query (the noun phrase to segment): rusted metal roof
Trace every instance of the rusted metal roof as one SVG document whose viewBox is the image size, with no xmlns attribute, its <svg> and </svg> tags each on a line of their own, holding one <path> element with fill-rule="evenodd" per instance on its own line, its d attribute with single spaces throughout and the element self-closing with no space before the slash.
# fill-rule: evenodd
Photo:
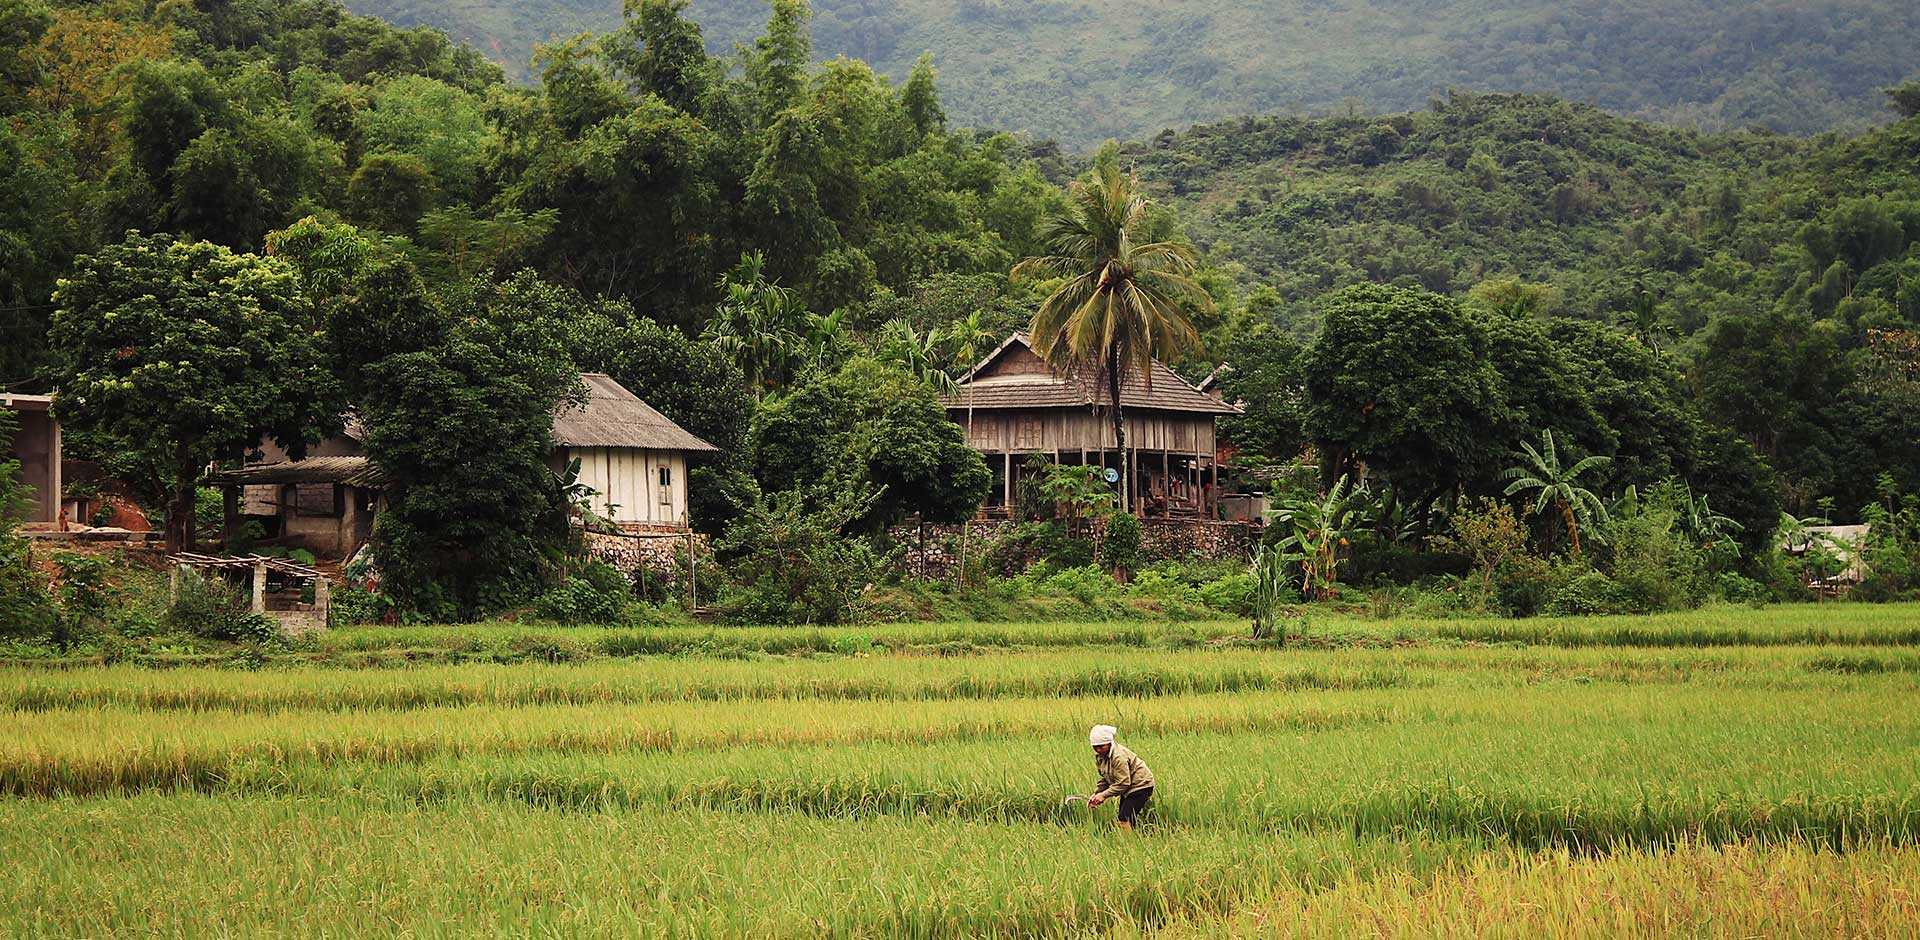
<svg viewBox="0 0 1920 940">
<path fill-rule="evenodd" d="M 261 485 L 319 483 L 333 483 L 372 488 L 383 487 L 386 482 L 385 476 L 364 456 L 309 457 L 303 460 L 256 464 L 234 469 L 212 471 L 204 477 L 204 482 L 216 485 Z"/>
<path fill-rule="evenodd" d="M 719 449 L 682 428 L 640 399 L 608 375 L 597 373 L 583 373 L 581 377 L 587 388 L 588 398 L 583 405 L 565 406 L 555 417 L 552 430 L 554 444 L 566 447 L 597 447 L 710 452 Z"/>
<path fill-rule="evenodd" d="M 963 377 L 956 393 L 942 399 L 950 410 L 1013 409 L 1104 406 L 1111 399 L 1105 382 L 1096 377 L 1050 372 L 1007 375 L 983 375 L 991 364 L 1017 345 L 1031 351 L 1031 345 L 1025 334 L 1016 334 L 998 347 Z M 1214 399 L 1157 360 L 1152 362 L 1151 387 L 1139 370 L 1129 370 L 1123 381 L 1120 394 L 1122 407 L 1133 409 L 1219 414 L 1241 414 L 1241 407 Z"/>
</svg>

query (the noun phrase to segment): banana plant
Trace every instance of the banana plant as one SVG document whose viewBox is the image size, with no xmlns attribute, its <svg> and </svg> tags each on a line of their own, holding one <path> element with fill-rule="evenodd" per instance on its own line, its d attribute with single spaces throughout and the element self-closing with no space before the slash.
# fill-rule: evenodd
<svg viewBox="0 0 1920 940">
<path fill-rule="evenodd" d="M 1364 488 L 1351 486 L 1344 474 L 1326 493 L 1316 498 L 1289 500 L 1271 514 L 1272 521 L 1283 527 L 1283 535 L 1276 544 L 1278 550 L 1301 569 L 1301 594 L 1308 599 L 1321 600 L 1334 597 L 1343 550 L 1350 544 L 1351 536 L 1366 527 L 1371 498 Z"/>
<path fill-rule="evenodd" d="M 1580 478 L 1590 471 L 1603 469 L 1612 463 L 1612 458 L 1601 455 L 1588 456 L 1568 466 L 1562 464 L 1551 429 L 1542 432 L 1542 447 L 1536 450 L 1531 444 L 1521 442 L 1521 452 L 1514 455 L 1522 461 L 1501 475 L 1511 481 L 1503 495 L 1510 497 L 1523 493 L 1534 498 L 1529 512 L 1537 515 L 1550 505 L 1558 509 L 1569 537 L 1573 554 L 1581 555 L 1580 523 L 1606 522 L 1608 515 L 1607 508 L 1597 495 L 1580 484 Z"/>
</svg>

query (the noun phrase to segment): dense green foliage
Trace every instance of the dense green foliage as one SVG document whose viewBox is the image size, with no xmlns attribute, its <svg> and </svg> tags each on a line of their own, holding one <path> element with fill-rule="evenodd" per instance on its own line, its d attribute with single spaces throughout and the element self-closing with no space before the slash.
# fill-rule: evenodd
<svg viewBox="0 0 1920 940">
<path fill-rule="evenodd" d="M 299 453 L 309 435 L 337 421 L 331 384 L 322 369 L 313 314 L 290 266 L 278 260 L 237 254 L 215 244 L 132 234 L 125 241 L 79 259 L 72 275 L 60 281 L 50 343 L 61 352 L 63 381 L 57 418 L 77 434 L 92 437 L 91 447 L 154 466 L 169 486 L 169 544 L 191 547 L 195 484 L 208 462 L 242 456 L 267 436 Z"/>
<path fill-rule="evenodd" d="M 1275 393 L 1308 382 L 1287 350 L 1321 332 L 1325 294 L 1348 285 L 1377 281 L 1462 298 L 1479 324 L 1439 347 L 1486 358 L 1455 361 L 1457 374 L 1503 385 L 1509 406 L 1481 414 L 1480 436 L 1452 439 L 1497 456 L 1549 427 L 1589 451 L 1614 455 L 1617 479 L 1642 483 L 1673 474 L 1746 490 L 1744 522 L 1764 524 L 1771 511 L 1753 499 L 1755 476 L 1738 483 L 1727 469 L 1751 464 L 1722 428 L 1743 435 L 1779 473 L 1788 506 L 1807 513 L 1825 496 L 1849 519 L 1871 499 L 1876 475 L 1891 471 L 1905 490 L 1917 489 L 1914 415 L 1874 364 L 1876 341 L 1889 350 L 1920 321 L 1912 270 L 1920 201 L 1920 124 L 1911 118 L 1854 139 L 1801 141 L 1749 134 L 1707 136 L 1640 125 L 1584 107 L 1533 97 L 1453 95 L 1424 112 L 1376 118 L 1254 119 L 1195 129 L 1126 151 L 1166 193 L 1216 263 L 1245 265 L 1237 276 L 1250 286 L 1230 356 L 1241 395 L 1263 395 L 1231 429 L 1243 445 L 1278 455 L 1316 403 Z M 1343 408 L 1325 418 L 1361 420 Z"/>
<path fill-rule="evenodd" d="M 1590 458 L 1581 513 L 1666 483 L 1731 521 L 1738 554 L 1708 561 L 1685 601 L 1783 592 L 1770 539 L 1781 509 L 1854 521 L 1891 493 L 1920 492 L 1914 328 L 1920 319 L 1919 117 L 1843 140 L 1660 129 L 1546 97 L 1452 94 L 1413 114 L 1244 119 L 1102 151 L 1090 182 L 1063 193 L 1069 162 L 1006 137 L 955 131 L 931 62 L 920 57 L 897 86 L 858 60 L 812 61 L 846 20 L 842 7 L 779 0 L 752 42 L 714 54 L 732 13 L 673 0 L 635 0 L 615 31 L 571 38 L 543 51 L 533 87 L 512 87 L 470 51 L 317 4 L 225 3 L 206 12 L 12 1 L 4 20 L 8 199 L 0 208 L 5 316 L 30 341 L 5 345 L 5 381 L 61 389 L 75 456 L 100 459 L 186 527 L 199 466 L 237 458 L 264 434 L 297 447 L 357 413 L 376 464 L 394 480 L 376 541 L 402 616 L 471 617 L 538 597 L 564 569 L 568 510 L 580 497 L 551 463 L 545 424 L 578 370 L 606 371 L 720 450 L 691 467 L 692 522 L 711 535 L 805 487 L 838 487 L 862 498 L 840 535 L 970 516 L 992 477 L 942 412 L 938 393 L 1037 309 L 1085 307 L 1093 275 L 1139 288 L 1157 263 L 1185 288 L 1116 351 L 1153 349 L 1195 378 L 1224 360 L 1222 390 L 1247 408 L 1225 426 L 1248 482 L 1307 499 L 1304 469 L 1320 464 L 1322 486 L 1346 474 L 1380 504 L 1318 582 L 1408 583 L 1467 572 L 1463 559 L 1432 550 L 1463 502 L 1505 494 L 1515 455 L 1550 432 L 1571 466 Z M 1544 569 L 1517 561 L 1481 607 L 1532 612 L 1585 574 L 1555 560 L 1594 520 L 1521 517 Z M 1072 221 L 1133 167 L 1158 203 L 1128 195 L 1105 229 Z M 160 340 L 170 361 L 225 350 L 190 368 L 144 361 Z M 1579 562 L 1620 579 L 1615 559 L 1596 549 Z M 176 329 L 199 303 L 216 331 Z M 185 410 L 128 408 L 125 392 Z M 160 247 L 193 263 L 140 263 Z M 1083 361 L 1114 355 L 1082 342 Z"/>
<path fill-rule="evenodd" d="M 1896 0 L 1748 4 L 1723 0 L 1595 0 L 1567 5 L 1530 0 L 1404 2 L 1352 0 L 1308 4 L 1293 0 L 1181 0 L 1144 6 L 1050 0 L 814 0 L 816 54 L 864 59 L 894 77 L 904 77 L 924 50 L 933 53 L 948 86 L 947 111 L 962 125 L 1024 130 L 1079 146 L 1245 113 L 1343 107 L 1406 109 L 1440 88 L 1544 91 L 1661 122 L 1717 128 L 1759 125 L 1799 133 L 1860 126 L 1883 118 L 1877 89 L 1913 76 L 1910 50 L 1920 38 L 1908 9 Z M 441 27 L 523 75 L 534 44 L 615 23 L 618 5 L 584 0 L 351 0 L 350 7 L 399 22 Z M 752 39 L 765 14 L 765 0 L 695 0 L 691 7 L 717 50 Z"/>
<path fill-rule="evenodd" d="M 0 636 L 8 639 L 36 637 L 48 631 L 55 613 L 49 597 L 30 561 L 28 543 L 17 531 L 31 495 L 26 485 L 19 480 L 20 462 L 10 457 L 0 461 Z M 18 426 L 17 415 L 10 409 L 0 409 L 0 453 L 8 453 Z"/>
</svg>

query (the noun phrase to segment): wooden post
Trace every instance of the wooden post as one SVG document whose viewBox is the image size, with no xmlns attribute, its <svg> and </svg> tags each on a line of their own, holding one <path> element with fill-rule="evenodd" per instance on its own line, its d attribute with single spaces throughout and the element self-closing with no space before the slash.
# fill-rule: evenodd
<svg viewBox="0 0 1920 940">
<path fill-rule="evenodd" d="M 330 625 L 330 581 L 323 575 L 314 578 L 314 611 L 319 623 L 323 628 Z"/>
<path fill-rule="evenodd" d="M 689 605 L 688 609 L 690 614 L 697 609 L 697 554 L 696 535 L 689 527 L 688 534 L 689 564 Z"/>
<path fill-rule="evenodd" d="M 1218 459 L 1216 455 L 1210 462 L 1211 482 L 1209 487 L 1210 497 L 1209 502 L 1217 511 L 1217 506 L 1219 497 L 1218 486 Z"/>
<path fill-rule="evenodd" d="M 240 486 L 229 484 L 222 487 L 223 517 L 223 541 L 225 550 L 231 552 L 240 536 L 241 527 L 240 518 Z"/>
<path fill-rule="evenodd" d="M 1173 509 L 1170 482 L 1170 452 L 1163 447 L 1162 452 L 1162 473 L 1161 484 L 1167 499 L 1167 511 L 1170 516 Z"/>
<path fill-rule="evenodd" d="M 1013 515 L 1013 468 L 1011 451 L 1003 452 L 1003 463 L 1004 487 L 1003 505 L 1011 519 Z"/>
<path fill-rule="evenodd" d="M 176 565 L 170 570 L 169 579 L 169 594 L 170 600 L 175 600 L 179 597 L 181 576 L 182 572 L 186 566 L 183 565 Z"/>
<path fill-rule="evenodd" d="M 252 578 L 252 592 L 251 611 L 258 614 L 266 612 L 265 596 L 267 577 L 267 564 L 265 558 L 257 560 L 253 563 Z"/>
</svg>

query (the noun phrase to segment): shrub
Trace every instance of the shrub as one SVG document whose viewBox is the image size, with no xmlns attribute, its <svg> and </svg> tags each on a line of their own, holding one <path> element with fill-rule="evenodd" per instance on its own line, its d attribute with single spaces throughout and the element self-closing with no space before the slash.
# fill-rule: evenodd
<svg viewBox="0 0 1920 940">
<path fill-rule="evenodd" d="M 584 574 L 570 577 L 564 582 L 549 589 L 536 599 L 534 607 L 536 615 L 544 619 L 567 625 L 588 624 L 615 624 L 624 622 L 628 598 L 624 584 L 609 590 L 607 585 L 598 583 Z"/>
<path fill-rule="evenodd" d="M 806 487 L 768 496 L 757 496 L 731 525 L 717 546 L 730 584 L 720 601 L 721 612 L 730 620 L 760 623 L 838 623 L 849 619 L 861 595 L 887 565 L 866 537 L 845 534 L 844 527 L 865 514 L 873 496 L 846 490 Z"/>
<path fill-rule="evenodd" d="M 1603 573 L 1596 571 L 1589 571 L 1570 581 L 1554 592 L 1547 606 L 1548 613 L 1564 615 L 1589 615 L 1631 613 L 1636 611 L 1638 605 L 1632 592 Z"/>
<path fill-rule="evenodd" d="M 61 610 L 56 621 L 55 642 L 63 650 L 69 648 L 77 639 L 98 629 L 105 622 L 108 612 L 107 581 L 108 562 L 101 557 L 60 551 L 53 557 L 60 574 Z"/>
<path fill-rule="evenodd" d="M 1257 579 L 1251 572 L 1241 571 L 1208 582 L 1200 586 L 1199 591 L 1202 602 L 1209 608 L 1238 616 L 1252 616 Z"/>
<path fill-rule="evenodd" d="M 382 593 L 349 586 L 332 594 L 329 613 L 330 626 L 339 626 L 384 623 L 391 620 L 396 610 L 391 600 Z"/>
<path fill-rule="evenodd" d="M 1732 572 L 1722 572 L 1714 577 L 1713 594 L 1720 599 L 1732 603 L 1761 604 L 1771 599 L 1772 593 L 1768 586 L 1754 579 Z"/>
<path fill-rule="evenodd" d="M 1132 571 L 1139 566 L 1142 530 L 1140 520 L 1130 513 L 1116 513 L 1108 517 L 1104 536 L 1100 549 L 1105 566 L 1111 571 Z"/>
<path fill-rule="evenodd" d="M 1707 553 L 1682 529 L 1684 490 L 1671 484 L 1660 484 L 1638 498 L 1629 498 L 1613 515 L 1606 529 L 1610 577 L 1627 591 L 1637 609 L 1648 612 L 1694 608 L 1704 600 L 1707 584 Z"/>
<path fill-rule="evenodd" d="M 1518 554 L 1504 560 L 1493 572 L 1492 600 L 1499 613 L 1513 617 L 1531 617 L 1546 609 L 1562 580 L 1547 561 L 1531 554 Z"/>
<path fill-rule="evenodd" d="M 239 593 L 222 580 L 210 579 L 193 572 L 181 572 L 177 594 L 163 616 L 163 622 L 169 630 L 226 642 L 272 642 L 281 639 L 278 624 L 270 617 L 250 611 Z"/>
<path fill-rule="evenodd" d="M 57 613 L 45 586 L 29 562 L 25 540 L 0 531 L 0 638 L 29 639 L 46 636 L 53 630 Z"/>
<path fill-rule="evenodd" d="M 1162 603 L 1190 607 L 1202 607 L 1204 603 L 1200 592 L 1189 583 L 1162 570 L 1149 570 L 1139 574 L 1131 584 L 1129 592 L 1132 596 L 1151 599 Z"/>
<path fill-rule="evenodd" d="M 1117 583 L 1103 571 L 1089 564 L 1075 567 L 1065 568 L 1049 574 L 1039 582 L 1038 588 L 1045 592 L 1065 595 L 1090 605 L 1100 601 L 1117 598 L 1121 592 Z"/>
</svg>

